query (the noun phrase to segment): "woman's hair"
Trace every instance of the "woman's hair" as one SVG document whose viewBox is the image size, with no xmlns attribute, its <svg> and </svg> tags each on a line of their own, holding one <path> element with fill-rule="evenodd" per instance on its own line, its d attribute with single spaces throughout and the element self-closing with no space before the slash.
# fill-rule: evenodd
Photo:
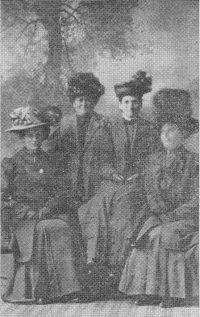
<svg viewBox="0 0 200 317">
<path fill-rule="evenodd" d="M 131 94 L 125 93 L 123 94 L 122 94 L 119 96 L 118 97 L 119 102 L 121 103 L 123 98 L 127 96 L 131 96 L 129 95 Z M 140 95 L 134 95 L 136 96 L 132 95 L 130 95 L 135 97 L 139 100 L 138 101 L 142 102 L 142 96 Z"/>
<path fill-rule="evenodd" d="M 173 126 L 177 126 L 177 127 L 181 133 L 184 139 L 186 139 L 191 133 L 191 132 L 188 128 L 181 124 L 180 123 L 166 122 L 164 124 L 164 122 L 158 126 L 158 130 L 161 134 L 162 129 L 165 124 L 168 124 Z"/>
<path fill-rule="evenodd" d="M 75 95 L 77 96 L 73 95 L 69 96 L 70 102 L 73 104 L 76 98 L 83 97 L 87 99 L 88 98 L 91 102 L 93 106 L 94 104 L 94 108 L 98 102 L 100 98 L 101 97 L 94 95 L 90 95 L 84 94 L 82 95 Z"/>
</svg>

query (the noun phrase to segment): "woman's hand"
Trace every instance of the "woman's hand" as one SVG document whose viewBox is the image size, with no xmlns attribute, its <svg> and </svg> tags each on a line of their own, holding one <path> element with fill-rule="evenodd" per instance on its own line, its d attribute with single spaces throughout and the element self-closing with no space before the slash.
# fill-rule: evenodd
<svg viewBox="0 0 200 317">
<path fill-rule="evenodd" d="M 112 180 L 115 182 L 121 182 L 121 184 L 124 180 L 124 177 L 121 175 L 117 173 L 113 173 L 112 176 Z"/>
<path fill-rule="evenodd" d="M 151 241 L 156 238 L 156 237 L 160 235 L 161 231 L 162 226 L 161 228 L 161 226 L 158 226 L 153 229 L 148 233 L 150 241 Z"/>
<path fill-rule="evenodd" d="M 51 211 L 50 208 L 46 207 L 43 207 L 39 212 L 39 219 L 44 219 L 49 215 Z"/>
<path fill-rule="evenodd" d="M 136 174 L 132 175 L 126 179 L 126 181 L 132 183 L 133 182 L 138 178 L 139 174 Z"/>
<path fill-rule="evenodd" d="M 35 215 L 35 212 L 33 211 L 28 211 L 26 215 L 28 219 L 33 219 Z"/>
<path fill-rule="evenodd" d="M 17 202 L 11 199 L 12 200 L 2 202 L 2 208 L 15 208 L 17 206 Z"/>
</svg>

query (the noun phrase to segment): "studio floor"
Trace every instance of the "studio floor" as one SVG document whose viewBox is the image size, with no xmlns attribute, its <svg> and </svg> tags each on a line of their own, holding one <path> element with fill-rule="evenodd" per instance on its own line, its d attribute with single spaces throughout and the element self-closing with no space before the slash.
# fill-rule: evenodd
<svg viewBox="0 0 200 317">
<path fill-rule="evenodd" d="M 167 309 L 163 309 L 158 306 L 141 306 L 143 307 L 134 306 L 133 302 L 129 301 L 106 301 L 96 302 L 84 304 L 60 304 L 38 305 L 33 305 L 13 304 L 5 303 L 1 301 L 0 304 L 0 316 L 3 317 L 50 317 L 131 317 L 129 316 L 138 317 L 199 317 L 199 307 L 184 307 Z M 12 260 L 12 255 L 1 255 L 1 295 L 5 289 L 7 273 L 8 275 L 9 266 Z"/>
</svg>

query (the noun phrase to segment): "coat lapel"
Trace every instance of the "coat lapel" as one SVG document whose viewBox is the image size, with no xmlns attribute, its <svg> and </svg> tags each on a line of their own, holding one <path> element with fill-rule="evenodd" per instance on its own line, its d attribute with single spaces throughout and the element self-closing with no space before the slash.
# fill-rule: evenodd
<svg viewBox="0 0 200 317">
<path fill-rule="evenodd" d="M 100 117 L 94 112 L 93 112 L 89 125 L 86 135 L 85 140 L 84 151 L 87 148 L 96 132 L 99 128 L 100 126 L 100 119 L 99 121 Z"/>
<path fill-rule="evenodd" d="M 78 143 L 77 126 L 77 118 L 75 114 L 70 116 L 64 116 L 61 122 L 61 126 L 60 130 L 61 134 L 61 137 L 65 139 L 69 139 L 68 141 L 72 142 L 77 145 Z"/>
<path fill-rule="evenodd" d="M 136 141 L 139 135 L 138 131 L 139 129 L 139 127 L 138 122 L 137 122 L 134 127 L 134 128 L 131 141 L 131 153 L 132 155 L 135 147 Z"/>
<path fill-rule="evenodd" d="M 78 138 L 77 121 L 77 117 L 74 113 L 74 115 L 72 115 L 69 121 L 69 123 L 68 121 L 65 127 L 66 132 L 67 130 L 67 137 L 70 137 L 72 145 L 73 143 L 74 145 L 74 146 L 73 150 L 76 151 L 77 155 L 79 152 L 79 145 Z"/>
<path fill-rule="evenodd" d="M 79 147 L 78 136 L 77 121 L 77 117 L 75 114 L 72 121 L 72 127 L 75 141 L 77 152 L 78 154 L 79 152 Z"/>
<path fill-rule="evenodd" d="M 121 160 L 123 167 L 125 164 L 125 159 L 126 155 L 125 154 L 127 141 L 127 137 L 124 125 L 123 120 L 124 119 L 120 118 L 115 122 L 112 133 L 115 149 L 116 157 L 118 158 L 117 161 L 120 162 Z"/>
</svg>

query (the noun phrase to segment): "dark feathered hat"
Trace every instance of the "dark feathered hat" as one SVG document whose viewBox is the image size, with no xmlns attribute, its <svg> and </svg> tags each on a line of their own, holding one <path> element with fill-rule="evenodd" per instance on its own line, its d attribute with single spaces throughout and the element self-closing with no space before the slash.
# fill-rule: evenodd
<svg viewBox="0 0 200 317">
<path fill-rule="evenodd" d="M 152 77 L 145 72 L 140 70 L 136 73 L 136 74 L 132 76 L 131 80 L 129 82 L 121 83 L 123 84 L 118 84 L 114 86 L 115 92 L 117 97 L 120 99 L 123 97 L 128 95 L 133 96 L 137 96 L 141 98 L 143 95 L 151 91 L 153 89 L 151 88 L 152 82 Z"/>
<path fill-rule="evenodd" d="M 67 92 L 68 96 L 72 99 L 75 98 L 79 96 L 89 96 L 93 98 L 98 101 L 99 98 L 104 94 L 105 90 L 104 86 L 101 84 L 99 80 L 95 77 L 93 73 L 89 72 L 91 73 L 78 73 L 69 79 L 68 83 Z"/>
<path fill-rule="evenodd" d="M 164 123 L 169 123 L 176 124 L 192 133 L 193 132 L 198 129 L 199 125 L 199 121 L 191 117 L 192 113 L 190 95 L 189 91 L 178 89 L 174 89 L 166 88 L 162 89 L 156 93 L 153 99 L 153 104 L 155 109 L 154 112 L 156 117 L 156 121 L 159 126 L 166 124 Z"/>
</svg>

